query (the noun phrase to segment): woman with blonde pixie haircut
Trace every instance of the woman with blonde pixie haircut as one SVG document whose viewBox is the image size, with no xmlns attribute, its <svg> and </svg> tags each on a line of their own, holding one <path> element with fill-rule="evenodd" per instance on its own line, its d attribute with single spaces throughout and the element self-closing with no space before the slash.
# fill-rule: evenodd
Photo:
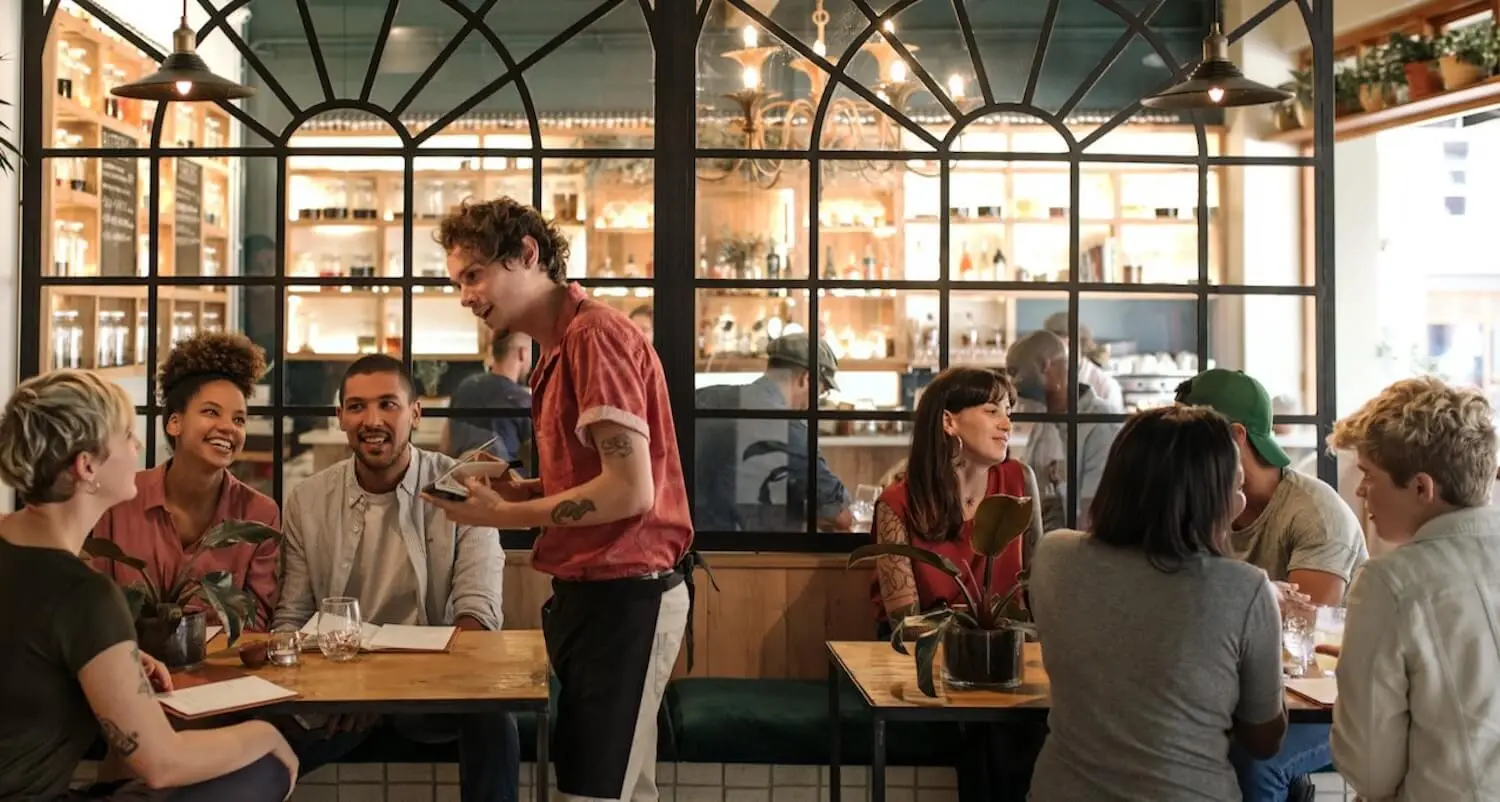
<svg viewBox="0 0 1500 802">
<path fill-rule="evenodd" d="M 15 489 L 23 509 L 0 520 L 0 609 L 9 611 L 0 623 L 0 799 L 235 800 L 275 802 L 287 798 L 297 771 L 296 757 L 276 729 L 265 722 L 249 722 L 225 728 L 175 732 L 154 695 L 172 688 L 166 668 L 137 649 L 133 620 L 117 584 L 80 561 L 79 552 L 88 533 L 107 509 L 136 495 L 135 473 L 140 451 L 130 400 L 119 387 L 83 371 L 58 371 L 24 381 L 6 404 L 0 422 L 0 479 Z M 136 776 L 70 792 L 69 783 L 83 754 L 102 734 L 115 759 Z"/>
<path fill-rule="evenodd" d="M 1478 390 L 1448 386 L 1434 377 L 1397 381 L 1334 428 L 1331 446 L 1353 451 L 1362 476 L 1359 488 L 1379 537 L 1399 547 L 1368 562 L 1351 589 L 1337 677 L 1338 692 L 1330 743 L 1336 768 L 1364 800 L 1500 800 L 1500 630 L 1500 512 L 1490 504 L 1497 469 L 1497 443 L 1492 407 Z"/>
</svg>

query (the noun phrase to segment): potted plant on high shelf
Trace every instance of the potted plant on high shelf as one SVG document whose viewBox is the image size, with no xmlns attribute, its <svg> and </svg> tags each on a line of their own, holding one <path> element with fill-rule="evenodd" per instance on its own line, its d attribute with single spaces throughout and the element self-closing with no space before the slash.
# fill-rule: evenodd
<svg viewBox="0 0 1500 802">
<path fill-rule="evenodd" d="M 982 577 L 934 552 L 910 544 L 876 543 L 857 548 L 849 555 L 849 567 L 880 556 L 905 557 L 939 569 L 955 582 L 966 602 L 962 607 L 943 608 L 894 622 L 890 645 L 899 653 L 908 654 L 905 642 L 908 629 L 916 632 L 915 655 L 918 688 L 927 697 L 937 697 L 933 668 L 938 646 L 943 646 L 945 684 L 952 690 L 1000 690 L 1018 687 L 1024 679 L 1022 651 L 1026 635 L 1035 631 L 1022 600 L 1029 570 L 1024 566 L 1013 588 L 1004 596 L 988 591 L 997 559 L 1014 540 L 1032 527 L 1034 499 L 997 494 L 981 501 L 973 521 L 972 548 L 983 557 Z"/>
<path fill-rule="evenodd" d="M 1312 74 L 1310 69 L 1290 71 L 1293 79 L 1278 86 L 1283 91 L 1291 93 L 1292 97 L 1276 105 L 1274 112 L 1277 129 L 1283 131 L 1295 130 L 1309 127 L 1312 116 Z"/>
<path fill-rule="evenodd" d="M 1433 39 L 1423 36 L 1410 36 L 1398 33 L 1391 33 L 1386 48 L 1386 56 L 1395 69 L 1401 70 L 1403 79 L 1408 89 L 1408 100 L 1417 100 L 1437 94 L 1444 90 L 1444 82 L 1438 68 L 1438 51 Z"/>
<path fill-rule="evenodd" d="M 1361 75 L 1359 70 L 1353 66 L 1336 71 L 1334 79 L 1335 97 L 1335 116 L 1340 117 L 1350 114 L 1360 113 L 1362 109 L 1360 98 Z"/>
<path fill-rule="evenodd" d="M 1395 87 L 1405 81 L 1403 67 L 1390 58 L 1386 48 L 1377 46 L 1371 48 L 1359 56 L 1355 68 L 1359 83 L 1358 95 L 1360 108 L 1367 113 L 1379 111 L 1396 103 Z"/>
<path fill-rule="evenodd" d="M 1442 35 L 1438 41 L 1439 69 L 1447 89 L 1457 89 L 1477 83 L 1487 78 L 1500 60 L 1500 31 L 1495 24 L 1478 23 L 1453 29 Z"/>
<path fill-rule="evenodd" d="M 136 626 L 138 643 L 142 650 L 174 669 L 195 665 L 203 661 L 206 653 L 206 614 L 201 611 L 188 612 L 184 608 L 195 599 L 200 599 L 213 609 L 226 632 L 230 647 L 238 640 L 246 621 L 253 618 L 257 600 L 249 593 L 235 586 L 229 571 L 213 571 L 199 575 L 194 569 L 199 558 L 207 552 L 246 543 L 257 545 L 280 538 L 280 533 L 264 524 L 230 519 L 209 530 L 168 587 L 159 587 L 145 571 L 146 562 L 127 554 L 113 541 L 92 537 L 87 538 L 81 551 L 85 556 L 105 559 L 134 569 L 142 579 L 122 587 Z"/>
</svg>

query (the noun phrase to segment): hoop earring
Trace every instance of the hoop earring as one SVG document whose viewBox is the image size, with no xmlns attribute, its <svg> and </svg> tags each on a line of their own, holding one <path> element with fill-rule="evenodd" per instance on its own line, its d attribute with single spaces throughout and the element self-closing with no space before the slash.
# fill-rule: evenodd
<svg viewBox="0 0 1500 802">
<path fill-rule="evenodd" d="M 87 492 L 91 494 L 96 494 L 101 490 L 100 485 L 97 480 L 91 480 L 86 483 Z"/>
<path fill-rule="evenodd" d="M 952 464 L 957 465 L 962 461 L 963 447 L 963 442 L 960 436 L 956 434 L 952 436 L 954 443 L 950 448 L 950 460 Z"/>
</svg>

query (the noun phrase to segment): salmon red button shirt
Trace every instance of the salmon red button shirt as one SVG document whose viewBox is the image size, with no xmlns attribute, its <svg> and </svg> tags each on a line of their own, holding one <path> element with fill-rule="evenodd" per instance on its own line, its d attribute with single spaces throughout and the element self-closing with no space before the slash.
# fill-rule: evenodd
<svg viewBox="0 0 1500 802">
<path fill-rule="evenodd" d="M 540 478 L 544 495 L 556 494 L 581 485 L 603 473 L 601 460 L 587 427 L 605 420 L 637 432 L 648 440 L 655 500 L 643 515 L 594 526 L 545 527 L 533 547 L 533 567 L 564 581 L 599 581 L 634 577 L 671 570 L 687 555 L 694 536 L 669 401 L 658 355 L 626 317 L 589 298 L 580 286 L 572 282 L 556 329 L 562 332 L 556 345 L 542 355 L 532 376 L 534 432 L 538 440 Z"/>
<path fill-rule="evenodd" d="M 191 546 L 185 549 L 165 504 L 165 480 L 168 463 L 136 473 L 137 497 L 108 509 L 91 534 L 116 543 L 126 554 L 145 560 L 147 574 L 158 588 L 169 587 L 179 571 L 192 557 Z M 251 593 L 256 600 L 255 616 L 245 627 L 253 631 L 266 631 L 278 597 L 279 542 L 271 541 L 257 545 L 244 543 L 207 552 L 196 561 L 194 572 L 198 576 L 215 571 L 229 571 L 235 585 Z M 276 503 L 227 472 L 210 528 L 228 520 L 247 520 L 280 529 L 280 514 Z M 125 586 L 141 580 L 140 575 L 132 569 L 98 557 L 90 565 Z M 211 622 L 216 620 L 212 610 L 197 599 L 188 609 L 206 611 Z"/>
</svg>

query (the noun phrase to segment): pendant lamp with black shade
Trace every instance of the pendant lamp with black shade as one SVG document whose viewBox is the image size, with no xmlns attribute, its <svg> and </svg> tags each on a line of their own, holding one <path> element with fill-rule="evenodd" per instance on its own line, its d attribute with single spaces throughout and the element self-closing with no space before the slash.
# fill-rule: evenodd
<svg viewBox="0 0 1500 802">
<path fill-rule="evenodd" d="M 1203 41 L 1203 59 L 1185 81 L 1142 99 L 1141 104 L 1153 109 L 1182 110 L 1249 106 L 1281 102 L 1292 98 L 1291 93 L 1256 82 L 1245 77 L 1241 71 L 1228 57 L 1228 41 L 1223 32 L 1222 13 L 1222 0 L 1215 0 L 1215 18 L 1209 34 Z"/>
<path fill-rule="evenodd" d="M 173 51 L 162 63 L 157 71 L 134 82 L 113 87 L 110 93 L 115 96 L 161 102 L 209 102 L 245 98 L 254 94 L 254 89 L 214 74 L 196 51 L 196 35 L 187 23 L 187 0 L 183 0 L 181 24 L 173 36 Z"/>
</svg>

